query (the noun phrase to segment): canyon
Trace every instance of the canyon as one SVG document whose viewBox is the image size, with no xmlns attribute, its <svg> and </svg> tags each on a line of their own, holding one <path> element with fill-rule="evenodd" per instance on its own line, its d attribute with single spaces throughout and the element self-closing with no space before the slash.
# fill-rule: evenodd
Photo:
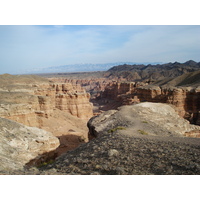
<svg viewBox="0 0 200 200">
<path fill-rule="evenodd" d="M 7 74 L 3 75 L 0 75 L 0 82 L 1 86 L 0 91 L 0 117 L 31 127 L 36 127 L 51 133 L 54 137 L 55 141 L 59 140 L 59 145 L 55 145 L 54 148 L 48 148 L 42 153 L 38 149 L 39 155 L 34 157 L 37 159 L 32 158 L 31 164 L 38 164 L 47 158 L 49 159 L 54 158 L 66 151 L 75 148 L 80 144 L 88 141 L 88 131 L 86 126 L 87 120 L 93 116 L 92 105 L 89 101 L 90 95 L 78 85 L 73 85 L 69 83 L 61 84 L 56 84 L 46 79 L 32 75 L 12 75 Z M 51 154 L 47 153 L 51 151 Z"/>
<path fill-rule="evenodd" d="M 76 77 L 66 78 L 48 78 L 56 82 L 76 84 L 80 84 L 87 92 L 91 94 L 91 98 L 90 100 L 94 106 L 94 114 L 97 115 L 105 111 L 112 109 L 116 109 L 123 105 L 129 105 L 136 104 L 142 102 L 154 102 L 171 104 L 175 106 L 175 109 L 180 116 L 188 120 L 193 124 L 200 125 L 200 107 L 199 103 L 200 99 L 200 88 L 198 80 L 200 80 L 200 73 L 198 70 L 194 72 L 185 73 L 177 78 L 166 78 L 161 81 L 150 81 L 146 80 L 142 81 L 129 81 L 124 78 L 120 77 L 114 77 L 113 79 L 107 78 L 76 79 Z M 183 79 L 185 82 L 182 83 Z"/>
<path fill-rule="evenodd" d="M 156 148 L 160 142 L 165 146 L 164 140 L 169 141 L 170 145 L 176 146 L 177 141 L 184 148 L 188 156 L 187 143 L 198 156 L 198 141 L 200 137 L 200 91 L 200 78 L 199 63 L 189 61 L 185 63 L 171 63 L 153 66 L 133 65 L 116 66 L 105 72 L 63 73 L 35 75 L 13 75 L 5 74 L 0 76 L 0 120 L 3 136 L 0 141 L 2 144 L 6 142 L 5 148 L 11 151 L 4 151 L 2 162 L 6 163 L 0 170 L 3 175 L 5 168 L 10 165 L 10 174 L 72 174 L 118 174 L 139 174 L 139 170 L 119 169 L 111 170 L 110 168 L 120 161 L 119 155 L 128 153 L 117 149 L 121 149 L 120 143 L 126 139 L 131 141 L 138 140 L 137 148 L 143 143 L 151 148 L 149 141 L 153 140 Z M 96 158 L 94 163 L 86 164 L 89 160 L 85 157 L 92 157 L 88 154 L 95 142 L 95 155 L 102 156 L 111 161 L 108 168 L 98 164 Z M 17 145 L 24 145 L 26 148 L 19 151 L 25 151 L 28 146 L 35 146 L 18 159 Z M 157 172 L 152 168 L 140 170 L 146 174 L 164 174 L 159 165 Z M 199 160 L 195 157 L 196 161 L 189 173 L 199 174 Z M 183 173 L 188 173 L 182 170 L 180 164 L 176 164 L 180 167 L 179 171 L 170 170 L 166 162 L 166 174 Z M 31 172 L 30 167 L 38 166 L 50 162 L 54 164 L 51 164 Z M 195 158 L 185 157 L 184 167 Z M 166 144 L 167 157 L 171 153 Z M 181 148 L 174 157 L 181 155 Z M 19 132 L 19 141 L 14 136 Z M 46 136 L 40 141 L 41 137 L 40 132 Z M 109 146 L 109 150 L 104 144 L 103 139 Z M 53 141 L 48 144 L 46 137 Z M 112 138 L 117 139 L 114 145 Z M 22 139 L 28 135 L 29 139 Z M 9 161 L 5 162 L 6 155 Z M 10 164 L 14 159 L 14 165 Z M 98 142 L 103 146 L 99 147 Z M 104 155 L 104 151 L 109 153 Z M 4 128 L 7 126 L 12 128 Z M 69 155 L 74 155 L 74 158 Z"/>
<path fill-rule="evenodd" d="M 18 76 L 6 75 L 6 77 L 2 75 L 4 79 L 4 85 L 2 82 L 1 94 L 1 102 L 3 102 L 1 108 L 0 115 L 10 119 L 12 119 L 27 125 L 41 126 L 40 121 L 37 117 L 41 116 L 47 118 L 51 115 L 54 109 L 58 109 L 66 112 L 72 115 L 82 119 L 89 119 L 93 115 L 92 110 L 92 104 L 88 102 L 90 98 L 90 94 L 86 93 L 85 90 L 80 87 L 80 85 L 73 85 L 69 83 L 63 84 L 55 84 L 45 79 L 40 78 L 40 79 L 36 76 L 31 76 L 31 78 L 24 76 Z M 13 79 L 12 81 L 16 83 L 10 83 L 8 79 Z M 32 83 L 27 83 L 26 80 L 33 81 Z M 0 76 L 0 83 L 2 81 Z M 9 110 L 9 112 L 6 111 Z"/>
<path fill-rule="evenodd" d="M 102 110 L 116 109 L 118 107 L 124 105 L 130 105 L 135 104 L 146 101 L 149 102 L 165 103 L 174 105 L 175 109 L 180 116 L 188 120 L 193 124 L 200 125 L 200 103 L 199 105 L 200 99 L 200 87 L 172 87 L 153 85 L 138 84 L 133 82 L 127 83 L 114 83 L 105 88 L 105 91 L 102 93 L 101 98 L 98 98 L 99 104 L 103 104 L 100 102 L 107 102 L 107 104 L 101 106 Z"/>
</svg>

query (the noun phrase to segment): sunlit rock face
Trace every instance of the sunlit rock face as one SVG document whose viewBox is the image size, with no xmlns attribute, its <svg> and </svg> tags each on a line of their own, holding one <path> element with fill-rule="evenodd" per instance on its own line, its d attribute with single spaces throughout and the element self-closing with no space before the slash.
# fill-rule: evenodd
<svg viewBox="0 0 200 200">
<path fill-rule="evenodd" d="M 18 123 L 8 119 L 0 118 L 0 153 L 1 151 L 0 158 L 0 171 L 5 171 L 23 169 L 24 165 L 33 159 L 42 157 L 42 153 L 43 154 L 50 152 L 56 149 L 60 144 L 58 139 L 49 132 L 35 127 L 29 127 Z"/>
<path fill-rule="evenodd" d="M 146 101 L 151 102 L 158 102 L 171 104 L 175 106 L 175 109 L 180 116 L 184 118 L 189 120 L 190 122 L 195 124 L 200 125 L 200 113 L 199 115 L 200 108 L 199 104 L 200 98 L 200 90 L 199 88 L 181 87 L 183 88 L 171 87 L 161 87 L 155 86 L 157 87 L 143 87 L 137 88 L 137 101 L 142 102 Z"/>
<path fill-rule="evenodd" d="M 59 109 L 71 114 L 79 118 L 84 119 L 88 119 L 93 116 L 92 105 L 89 101 L 90 95 L 79 85 L 73 85 L 70 83 L 54 83 L 40 77 L 34 76 L 29 77 L 25 76 L 15 76 L 9 75 L 5 76 L 1 75 L 0 80 L 3 83 L 0 89 L 0 116 L 6 118 L 22 123 L 26 125 L 31 126 L 41 127 L 41 117 L 48 118 L 54 111 L 54 109 Z"/>
<path fill-rule="evenodd" d="M 145 83 L 139 82 L 138 83 L 132 82 L 117 82 L 112 84 L 107 85 L 104 91 L 101 95 L 102 101 L 107 102 L 107 105 L 104 106 L 104 110 L 115 109 L 122 105 L 129 105 L 144 102 L 166 103 L 174 105 L 177 113 L 182 117 L 186 119 L 195 124 L 200 125 L 200 103 L 199 105 L 200 97 L 200 87 L 185 87 L 163 86 L 149 85 Z"/>
<path fill-rule="evenodd" d="M 93 116 L 92 108 L 92 104 L 89 102 L 90 96 L 90 94 L 85 92 L 85 90 L 80 87 L 80 85 L 73 86 L 73 85 L 69 83 L 64 83 L 66 84 L 56 84 L 55 107 L 61 110 L 68 112 L 74 116 L 76 116 L 83 119 L 88 119 Z"/>
</svg>

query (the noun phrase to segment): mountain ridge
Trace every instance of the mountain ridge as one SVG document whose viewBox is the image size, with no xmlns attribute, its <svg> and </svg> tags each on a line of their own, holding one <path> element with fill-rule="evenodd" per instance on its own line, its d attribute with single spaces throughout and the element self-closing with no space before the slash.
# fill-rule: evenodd
<svg viewBox="0 0 200 200">
<path fill-rule="evenodd" d="M 147 81 L 145 80 L 151 81 L 155 81 L 160 80 L 166 78 L 174 78 L 181 75 L 189 72 L 193 72 L 199 70 L 200 70 L 200 62 L 196 62 L 192 60 L 189 60 L 184 63 L 180 63 L 178 62 L 152 65 L 151 64 L 147 65 L 135 65 L 137 64 L 131 65 L 127 65 L 127 64 L 115 66 L 109 69 L 107 72 L 110 73 L 109 76 L 116 76 L 125 78 L 129 81 Z"/>
<path fill-rule="evenodd" d="M 98 64 L 92 63 L 85 63 L 71 64 L 56 66 L 47 67 L 40 69 L 39 68 L 31 69 L 33 70 L 28 72 L 25 74 L 29 74 L 31 73 L 35 74 L 40 73 L 56 73 L 67 72 L 71 73 L 76 72 L 82 72 L 99 71 L 105 71 L 110 69 L 111 67 L 124 64 L 131 64 L 129 65 L 137 64 L 141 64 L 138 62 L 112 62 L 110 63 L 96 63 Z M 153 64 L 157 64 L 162 62 L 144 62 L 144 64 L 149 64 L 149 63 Z"/>
</svg>

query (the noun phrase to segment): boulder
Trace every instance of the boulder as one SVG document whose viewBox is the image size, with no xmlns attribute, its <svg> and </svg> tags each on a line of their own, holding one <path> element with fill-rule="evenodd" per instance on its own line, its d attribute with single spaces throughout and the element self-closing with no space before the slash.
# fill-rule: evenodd
<svg viewBox="0 0 200 200">
<path fill-rule="evenodd" d="M 144 134 L 142 135 L 165 136 L 171 136 L 182 137 L 186 135 L 187 133 L 191 132 L 199 134 L 200 127 L 198 126 L 189 124 L 189 121 L 182 118 L 176 113 L 173 106 L 168 104 L 160 103 L 154 103 L 147 102 L 141 103 L 135 105 L 127 106 L 122 106 L 117 110 L 113 110 L 107 111 L 103 113 L 98 116 L 91 118 L 88 123 L 88 127 L 92 136 L 97 136 L 103 133 L 116 132 L 121 132 L 122 134 L 135 135 L 139 135 Z"/>
<path fill-rule="evenodd" d="M 59 140 L 49 132 L 38 128 L 26 126 L 8 119 L 0 118 L 0 171 L 7 171 L 18 170 L 23 168 L 25 164 L 32 160 L 32 159 L 39 158 L 44 154 L 51 151 L 55 150 L 59 145 Z"/>
</svg>

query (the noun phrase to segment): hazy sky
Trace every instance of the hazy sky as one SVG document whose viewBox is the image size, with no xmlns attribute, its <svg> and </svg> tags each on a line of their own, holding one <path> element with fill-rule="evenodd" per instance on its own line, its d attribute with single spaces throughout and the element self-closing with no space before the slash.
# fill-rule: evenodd
<svg viewBox="0 0 200 200">
<path fill-rule="evenodd" d="M 79 25 L 69 26 L 25 26 L 27 25 L 21 26 L 8 26 L 0 25 L 0 74 L 5 73 L 25 73 L 37 69 L 55 66 L 84 63 L 98 63 L 121 62 L 137 62 L 141 63 L 146 62 L 184 62 L 188 60 L 200 61 L 200 25 L 192 26 L 193 25 L 185 26 L 160 26 L 156 25 L 152 26 L 124 25 L 118 25 L 114 26 L 106 25 L 105 26 L 99 25 L 77 26 Z"/>
</svg>

